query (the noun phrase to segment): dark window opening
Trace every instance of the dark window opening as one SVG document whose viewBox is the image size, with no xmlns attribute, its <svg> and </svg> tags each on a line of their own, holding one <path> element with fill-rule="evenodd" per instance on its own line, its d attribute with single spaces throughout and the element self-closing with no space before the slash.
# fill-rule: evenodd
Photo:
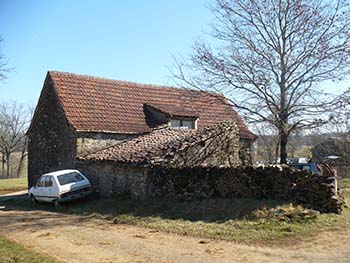
<svg viewBox="0 0 350 263">
<path fill-rule="evenodd" d="M 195 129 L 195 121 L 190 119 L 171 119 L 170 124 L 171 127 L 185 128 L 190 129 Z"/>
</svg>

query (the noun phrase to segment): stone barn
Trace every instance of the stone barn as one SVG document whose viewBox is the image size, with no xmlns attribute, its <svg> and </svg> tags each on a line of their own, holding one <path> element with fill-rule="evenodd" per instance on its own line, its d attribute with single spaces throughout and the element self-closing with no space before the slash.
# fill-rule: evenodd
<svg viewBox="0 0 350 263">
<path fill-rule="evenodd" d="M 165 125 L 176 129 L 178 134 L 185 134 L 200 131 L 204 128 L 222 122 L 234 122 L 238 132 L 238 142 L 233 145 L 242 165 L 248 165 L 252 163 L 251 152 L 256 136 L 250 131 L 224 96 L 218 94 L 186 89 L 129 82 L 55 71 L 48 71 L 31 124 L 27 133 L 28 137 L 28 183 L 31 187 L 41 174 L 59 169 L 73 168 L 77 167 L 77 158 L 117 144 L 137 138 L 144 139 L 147 135 L 151 136 L 157 133 L 158 128 Z"/>
</svg>

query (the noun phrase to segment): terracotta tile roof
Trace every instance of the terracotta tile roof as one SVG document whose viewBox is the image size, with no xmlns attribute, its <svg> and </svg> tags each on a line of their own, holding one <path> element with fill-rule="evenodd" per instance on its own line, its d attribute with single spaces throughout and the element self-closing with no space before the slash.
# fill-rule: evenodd
<svg viewBox="0 0 350 263">
<path fill-rule="evenodd" d="M 152 130 L 146 123 L 144 109 L 144 105 L 148 104 L 174 115 L 179 114 L 185 114 L 185 116 L 198 116 L 198 128 L 202 128 L 209 125 L 223 121 L 230 121 L 235 120 L 240 128 L 240 137 L 255 139 L 255 135 L 251 133 L 242 120 L 231 106 L 222 102 L 224 96 L 210 94 L 205 92 L 192 90 L 122 81 L 108 79 L 76 74 L 53 71 L 48 71 L 48 77 L 54 82 L 54 87 L 62 105 L 69 123 L 78 131 L 87 131 L 121 133 L 146 133 Z"/>
<path fill-rule="evenodd" d="M 164 113 L 169 116 L 172 117 L 193 117 L 198 118 L 199 116 L 199 114 L 194 110 L 188 111 L 182 107 L 179 107 L 171 105 L 162 105 L 148 104 L 144 104 L 151 107 L 152 107 L 160 112 Z"/>
<path fill-rule="evenodd" d="M 178 152 L 178 150 L 182 150 L 194 144 L 212 137 L 232 129 L 238 129 L 235 123 L 218 123 L 199 130 L 186 129 L 182 128 L 171 128 L 166 126 L 156 129 L 150 133 L 115 145 L 99 151 L 80 157 L 79 160 L 102 161 L 110 161 L 127 163 L 150 164 L 162 163 L 169 158 Z"/>
</svg>

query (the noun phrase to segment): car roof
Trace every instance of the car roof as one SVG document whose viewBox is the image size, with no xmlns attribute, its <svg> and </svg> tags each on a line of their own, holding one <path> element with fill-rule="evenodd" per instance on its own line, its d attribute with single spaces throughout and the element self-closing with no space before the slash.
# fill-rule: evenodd
<svg viewBox="0 0 350 263">
<path fill-rule="evenodd" d="M 66 169 L 64 170 L 60 170 L 44 174 L 43 175 L 59 176 L 60 175 L 69 173 L 74 172 L 79 172 L 78 170 L 70 169 Z"/>
</svg>

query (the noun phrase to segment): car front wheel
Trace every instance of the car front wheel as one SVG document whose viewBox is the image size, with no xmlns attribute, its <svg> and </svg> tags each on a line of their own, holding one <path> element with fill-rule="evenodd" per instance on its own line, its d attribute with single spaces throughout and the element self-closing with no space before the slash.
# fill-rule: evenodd
<svg viewBox="0 0 350 263">
<path fill-rule="evenodd" d="M 37 204 L 37 201 L 33 194 L 31 194 L 30 197 L 31 201 L 33 205 Z"/>
</svg>

